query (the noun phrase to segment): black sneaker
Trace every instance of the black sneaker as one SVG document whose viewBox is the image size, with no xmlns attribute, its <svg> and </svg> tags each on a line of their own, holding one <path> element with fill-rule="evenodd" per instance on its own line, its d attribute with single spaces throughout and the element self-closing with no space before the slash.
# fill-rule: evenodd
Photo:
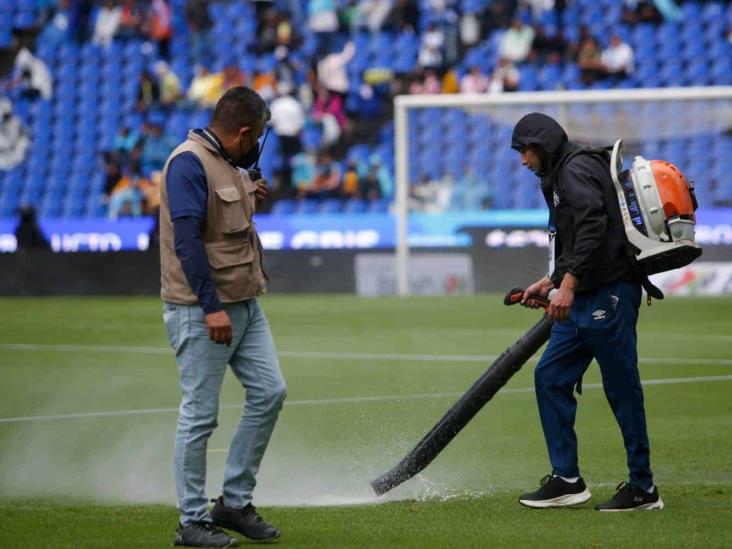
<svg viewBox="0 0 732 549">
<path fill-rule="evenodd" d="M 657 487 L 653 485 L 653 490 L 649 493 L 642 489 L 636 488 L 625 482 L 621 482 L 617 487 L 617 491 L 611 500 L 597 505 L 595 509 L 599 511 L 608 512 L 613 512 L 643 510 L 663 509 L 664 505 L 659 495 Z"/>
<path fill-rule="evenodd" d="M 230 536 L 209 522 L 195 522 L 184 526 L 179 524 L 174 541 L 174 546 L 205 547 L 238 547 L 238 540 Z"/>
<path fill-rule="evenodd" d="M 524 494 L 517 499 L 522 505 L 533 508 L 543 508 L 562 507 L 576 505 L 587 502 L 592 496 L 581 477 L 574 483 L 567 482 L 558 476 L 546 475 L 541 481 L 539 490 L 533 492 Z"/>
<path fill-rule="evenodd" d="M 220 527 L 232 530 L 239 533 L 252 540 L 259 541 L 273 541 L 280 537 L 280 531 L 273 526 L 265 522 L 259 515 L 253 505 L 249 504 L 243 508 L 240 509 L 225 507 L 222 495 L 216 501 L 211 513 L 214 524 Z"/>
</svg>

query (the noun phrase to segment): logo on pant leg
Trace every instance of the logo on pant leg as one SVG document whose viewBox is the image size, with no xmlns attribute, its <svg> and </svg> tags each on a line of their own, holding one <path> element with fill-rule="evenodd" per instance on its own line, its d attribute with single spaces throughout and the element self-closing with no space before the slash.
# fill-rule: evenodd
<svg viewBox="0 0 732 549">
<path fill-rule="evenodd" d="M 595 311 L 592 314 L 594 320 L 600 320 L 605 318 L 606 311 L 604 310 L 599 309 Z"/>
<path fill-rule="evenodd" d="M 611 307 L 613 311 L 615 311 L 619 302 L 619 298 L 617 296 L 613 295 L 611 295 Z"/>
</svg>

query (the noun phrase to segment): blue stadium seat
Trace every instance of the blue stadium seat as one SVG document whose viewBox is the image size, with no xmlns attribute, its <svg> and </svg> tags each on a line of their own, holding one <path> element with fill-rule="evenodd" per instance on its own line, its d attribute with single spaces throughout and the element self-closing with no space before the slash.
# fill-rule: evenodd
<svg viewBox="0 0 732 549">
<path fill-rule="evenodd" d="M 367 208 L 367 202 L 361 199 L 350 199 L 345 202 L 343 213 L 348 214 L 360 214 L 365 212 Z"/>
<path fill-rule="evenodd" d="M 295 209 L 294 213 L 301 214 L 307 214 L 311 215 L 317 213 L 319 208 L 319 203 L 317 200 L 305 199 L 296 203 Z"/>
<path fill-rule="evenodd" d="M 295 205 L 294 201 L 286 199 L 282 199 L 274 202 L 271 212 L 272 214 L 281 215 L 288 215 L 293 213 L 295 209 Z"/>
<path fill-rule="evenodd" d="M 339 199 L 327 199 L 322 202 L 319 209 L 319 213 L 324 214 L 337 214 L 342 212 L 343 206 L 343 202 Z"/>
<path fill-rule="evenodd" d="M 78 197 L 74 196 L 69 196 L 63 203 L 63 216 L 69 218 L 74 218 L 83 217 L 86 209 L 86 204 L 83 198 Z"/>
<path fill-rule="evenodd" d="M 391 201 L 388 199 L 378 199 L 376 200 L 369 201 L 367 209 L 367 213 L 388 213 Z"/>
<path fill-rule="evenodd" d="M 63 204 L 59 197 L 47 195 L 41 203 L 40 216 L 46 218 L 58 218 L 62 216 Z"/>
</svg>

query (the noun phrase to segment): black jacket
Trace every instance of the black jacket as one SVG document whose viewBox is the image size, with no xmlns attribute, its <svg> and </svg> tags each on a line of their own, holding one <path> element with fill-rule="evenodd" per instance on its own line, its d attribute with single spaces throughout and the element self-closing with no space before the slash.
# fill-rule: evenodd
<svg viewBox="0 0 732 549">
<path fill-rule="evenodd" d="M 515 127 L 512 138 L 512 148 L 519 150 L 530 144 L 539 145 L 547 154 L 538 175 L 541 179 L 541 188 L 550 211 L 550 231 L 555 230 L 555 268 L 550 277 L 555 287 L 559 287 L 564 276 L 568 271 L 579 279 L 577 293 L 585 293 L 617 280 L 641 282 L 630 259 L 620 211 L 611 178 L 608 157 L 596 150 L 585 150 L 569 141 L 566 133 L 554 119 L 539 113 L 531 113 L 520 120 Z"/>
</svg>

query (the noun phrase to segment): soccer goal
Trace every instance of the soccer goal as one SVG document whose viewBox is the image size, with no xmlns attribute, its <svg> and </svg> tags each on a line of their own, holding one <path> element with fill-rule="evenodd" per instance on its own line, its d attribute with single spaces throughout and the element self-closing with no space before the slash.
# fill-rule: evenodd
<svg viewBox="0 0 732 549">
<path fill-rule="evenodd" d="M 732 211 L 732 199 L 732 90 L 731 86 L 651 89 L 536 92 L 490 95 L 418 95 L 398 96 L 395 100 L 395 154 L 397 239 L 396 260 L 396 292 L 403 296 L 415 292 L 415 282 L 410 277 L 410 251 L 432 248 L 461 248 L 482 249 L 488 257 L 496 248 L 545 247 L 546 210 L 536 177 L 521 166 L 519 155 L 510 148 L 513 125 L 528 112 L 542 112 L 555 118 L 567 131 L 572 141 L 589 146 L 607 146 L 622 137 L 626 146 L 626 163 L 636 155 L 669 161 L 675 164 L 694 182 L 703 215 Z"/>
</svg>

